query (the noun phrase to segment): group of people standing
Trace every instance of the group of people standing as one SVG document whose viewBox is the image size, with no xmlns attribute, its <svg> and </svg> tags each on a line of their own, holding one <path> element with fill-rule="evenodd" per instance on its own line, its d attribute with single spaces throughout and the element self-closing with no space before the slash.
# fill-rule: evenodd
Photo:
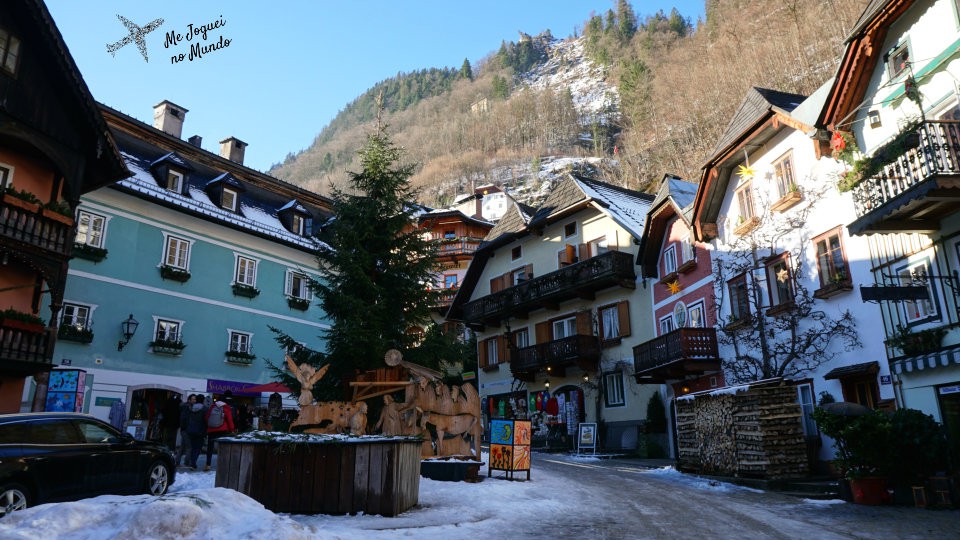
<svg viewBox="0 0 960 540">
<path fill-rule="evenodd" d="M 250 422 L 247 406 L 236 407 L 232 399 L 232 394 L 229 390 L 221 396 L 215 396 L 208 405 L 203 394 L 190 394 L 182 404 L 177 397 L 170 398 L 164 408 L 160 422 L 163 427 L 164 443 L 175 452 L 177 465 L 184 464 L 195 470 L 206 438 L 206 458 L 204 470 L 209 471 L 211 467 L 214 444 L 218 438 L 248 429 Z M 177 445 L 178 435 L 181 444 Z"/>
</svg>

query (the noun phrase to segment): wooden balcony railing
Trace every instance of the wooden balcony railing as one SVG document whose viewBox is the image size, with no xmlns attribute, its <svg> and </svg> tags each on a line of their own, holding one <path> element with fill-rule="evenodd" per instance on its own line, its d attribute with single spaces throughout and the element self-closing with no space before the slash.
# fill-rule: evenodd
<svg viewBox="0 0 960 540">
<path fill-rule="evenodd" d="M 437 251 L 437 256 L 441 258 L 449 256 L 472 255 L 477 249 L 483 239 L 462 238 L 454 240 L 442 240 Z"/>
<path fill-rule="evenodd" d="M 73 243 L 73 219 L 54 214 L 50 211 L 42 208 L 35 204 L 26 203 L 10 195 L 4 195 L 0 203 L 0 238 L 22 245 L 28 249 L 37 249 L 63 256 L 67 256 Z"/>
<path fill-rule="evenodd" d="M 511 351 L 511 370 L 515 376 L 522 374 L 533 374 L 548 367 L 559 368 L 576 365 L 587 371 L 595 371 L 600 357 L 600 349 L 597 337 L 589 335 L 576 335 L 518 349 Z"/>
<path fill-rule="evenodd" d="M 483 323 L 491 320 L 495 321 L 518 312 L 526 312 L 558 302 L 575 298 L 585 293 L 599 290 L 615 285 L 635 287 L 634 257 L 629 253 L 610 251 L 499 291 L 465 304 L 463 310 L 464 321 L 470 323 Z"/>
<path fill-rule="evenodd" d="M 459 289 L 454 288 L 449 289 L 445 289 L 440 292 L 435 304 L 434 309 L 442 311 L 447 309 L 451 305 Z"/>
<path fill-rule="evenodd" d="M 681 363 L 690 361 L 699 365 L 705 362 L 719 364 L 719 352 L 715 328 L 680 328 L 634 347 L 633 351 L 635 372 L 638 377 L 653 372 L 676 363 Z M 679 366 L 681 372 L 686 370 L 683 366 Z"/>
<path fill-rule="evenodd" d="M 916 186 L 934 178 L 945 175 L 960 176 L 960 121 L 928 121 L 920 124 L 916 129 L 916 137 L 904 137 L 904 143 L 878 148 L 874 154 L 875 159 L 882 159 L 889 162 L 880 169 L 879 173 L 863 180 L 853 188 L 853 198 L 857 217 L 862 217 L 881 208 L 885 204 Z"/>
<path fill-rule="evenodd" d="M 0 362 L 4 367 L 4 371 L 20 373 L 24 375 L 32 374 L 49 369 L 51 362 L 55 340 L 55 333 L 50 327 L 45 327 L 40 331 L 25 330 L 12 322 L 9 326 L 5 321 L 0 321 Z"/>
</svg>

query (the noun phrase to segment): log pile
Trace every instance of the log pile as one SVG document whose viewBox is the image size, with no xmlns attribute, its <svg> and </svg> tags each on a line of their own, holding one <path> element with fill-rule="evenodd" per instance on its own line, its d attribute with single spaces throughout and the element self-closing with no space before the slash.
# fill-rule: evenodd
<svg viewBox="0 0 960 540">
<path fill-rule="evenodd" d="M 775 479 L 803 476 L 808 472 L 806 449 L 801 422 L 802 411 L 796 399 L 796 388 L 790 385 L 772 385 L 767 384 L 738 391 L 715 393 L 680 399 L 676 402 L 677 422 L 678 459 L 682 469 L 708 474 Z"/>
</svg>

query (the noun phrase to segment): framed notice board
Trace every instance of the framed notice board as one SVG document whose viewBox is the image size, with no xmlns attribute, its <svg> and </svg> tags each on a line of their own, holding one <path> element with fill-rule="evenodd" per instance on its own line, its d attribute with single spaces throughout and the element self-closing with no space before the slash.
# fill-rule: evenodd
<svg viewBox="0 0 960 540">
<path fill-rule="evenodd" d="M 532 426 L 530 420 L 492 420 L 490 430 L 490 453 L 488 461 L 488 478 L 493 470 L 506 471 L 508 479 L 514 479 L 514 472 L 526 471 L 526 480 L 530 480 L 531 455 L 530 450 Z"/>
<path fill-rule="evenodd" d="M 597 423 L 580 423 L 578 426 L 578 436 L 577 441 L 578 453 L 582 453 L 584 449 L 592 450 L 595 455 L 596 449 Z"/>
</svg>

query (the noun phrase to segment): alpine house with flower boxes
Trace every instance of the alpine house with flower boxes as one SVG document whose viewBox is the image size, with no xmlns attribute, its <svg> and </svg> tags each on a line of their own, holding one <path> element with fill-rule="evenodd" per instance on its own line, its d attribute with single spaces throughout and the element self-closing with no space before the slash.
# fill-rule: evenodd
<svg viewBox="0 0 960 540">
<path fill-rule="evenodd" d="M 483 412 L 485 422 L 497 418 L 532 418 L 535 444 L 570 445 L 579 422 L 603 422 L 604 448 L 637 448 L 648 400 L 658 386 L 626 384 L 632 363 L 631 346 L 650 338 L 650 290 L 637 282 L 635 247 L 641 236 L 652 196 L 569 174 L 558 183 L 536 212 L 511 201 L 506 212 L 480 245 L 449 311 L 447 319 L 464 322 L 477 333 L 480 393 L 486 406 Z"/>
<path fill-rule="evenodd" d="M 861 290 L 864 300 L 878 305 L 886 335 L 886 355 L 891 368 L 897 405 L 929 413 L 947 428 L 954 456 L 960 455 L 960 267 L 960 110 L 957 87 L 960 73 L 960 11 L 956 2 L 945 0 L 932 1 L 876 0 L 869 4 L 846 42 L 845 51 L 818 122 L 831 131 L 835 147 L 846 157 L 845 185 L 850 189 L 857 214 L 848 226 L 850 233 L 867 239 L 873 274 L 870 285 Z"/>
<path fill-rule="evenodd" d="M 82 194 L 129 175 L 113 143 L 105 122 L 76 67 L 43 2 L 12 0 L 0 12 L 0 124 L 0 324 L 0 413 L 43 409 L 43 402 L 21 404 L 29 376 L 44 386 L 52 369 L 57 328 L 75 227 L 72 211 Z"/>
<path fill-rule="evenodd" d="M 270 328 L 277 328 L 311 349 L 323 349 L 324 314 L 312 301 L 310 283 L 316 276 L 319 224 L 331 216 L 330 200 L 243 166 L 245 144 L 232 136 L 221 141 L 219 156 L 201 148 L 201 137 L 180 138 L 187 109 L 165 100 L 155 107 L 153 127 L 102 104 L 101 108 L 132 177 L 86 195 L 77 210 L 76 258 L 70 271 L 60 323 L 71 332 L 61 332 L 56 363 L 85 371 L 88 394 L 85 410 L 105 419 L 116 400 L 125 403 L 128 417 L 144 427 L 144 436 L 152 436 L 158 405 L 173 394 L 231 392 L 240 404 L 262 397 L 243 389 L 272 379 L 265 362 L 282 363 L 284 352 L 276 343 Z M 139 323 L 132 330 L 130 318 Z"/>
</svg>

